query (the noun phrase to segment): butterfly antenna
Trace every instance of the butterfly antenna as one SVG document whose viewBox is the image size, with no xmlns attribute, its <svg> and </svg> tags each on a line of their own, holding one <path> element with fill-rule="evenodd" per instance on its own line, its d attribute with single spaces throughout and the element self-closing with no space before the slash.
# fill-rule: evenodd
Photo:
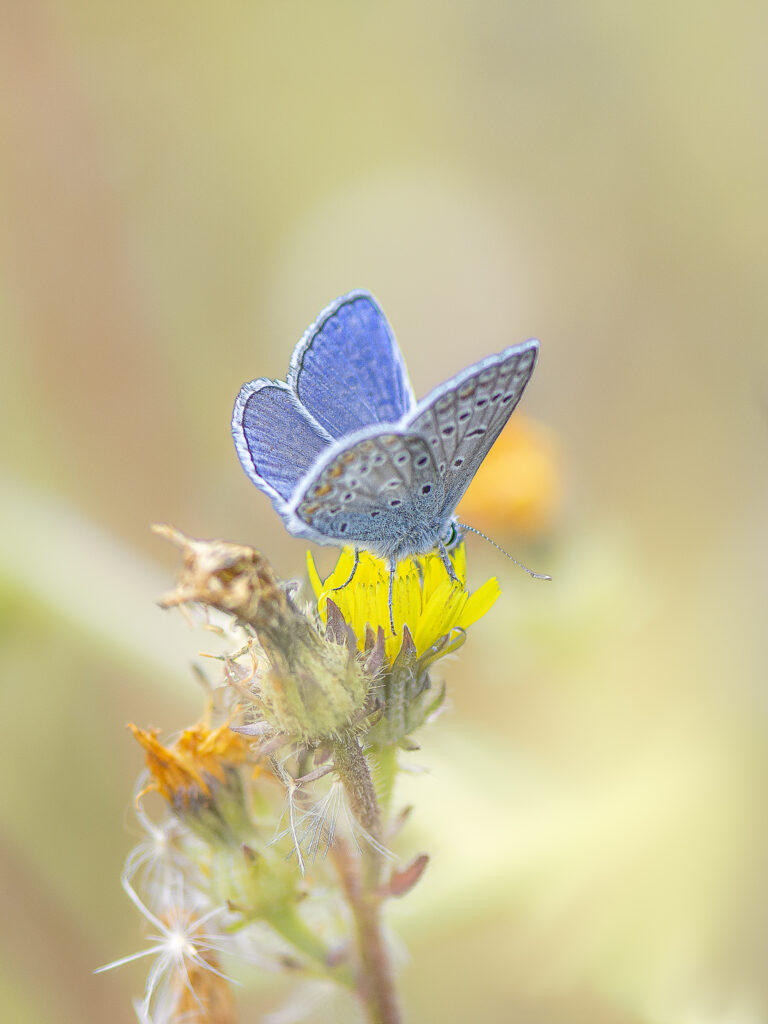
<svg viewBox="0 0 768 1024">
<path fill-rule="evenodd" d="M 542 580 L 551 581 L 552 577 L 549 575 L 537 573 L 532 570 L 510 554 L 497 543 L 480 531 L 473 527 L 461 522 L 457 524 L 463 529 L 467 530 L 483 538 L 533 578 Z"/>
</svg>

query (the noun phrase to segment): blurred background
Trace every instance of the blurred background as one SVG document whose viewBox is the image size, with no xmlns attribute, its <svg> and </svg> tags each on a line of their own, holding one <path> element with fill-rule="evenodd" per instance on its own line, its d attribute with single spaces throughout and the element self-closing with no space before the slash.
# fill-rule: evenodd
<svg viewBox="0 0 768 1024">
<path fill-rule="evenodd" d="M 121 865 L 134 840 L 129 810 L 142 755 L 124 728 L 128 720 L 173 731 L 197 719 L 203 698 L 188 665 L 206 639 L 153 603 L 174 578 L 178 555 L 148 531 L 152 521 L 169 521 L 193 535 L 249 542 L 268 553 L 282 577 L 303 577 L 305 545 L 292 539 L 238 464 L 228 429 L 233 399 L 245 379 L 284 375 L 293 345 L 321 308 L 349 288 L 369 287 L 390 317 L 419 395 L 476 359 L 533 335 L 543 343 L 538 369 L 517 416 L 534 431 L 538 470 L 519 472 L 535 501 L 526 519 L 494 498 L 494 477 L 485 478 L 470 520 L 555 581 L 536 584 L 476 537 L 468 540 L 470 584 L 497 575 L 503 596 L 446 670 L 451 708 L 426 732 L 401 798 L 417 804 L 405 845 L 433 854 L 425 880 L 390 915 L 403 947 L 400 985 L 410 1021 L 544 1024 L 757 1024 L 768 1020 L 767 674 L 768 452 L 766 13 L 759 0 L 657 4 L 469 2 L 181 3 L 6 1 L 0 35 L 0 432 L 0 558 L 2 737 L 0 748 L 0 1018 L 11 1021 L 128 1022 L 145 974 L 142 964 L 93 978 L 92 968 L 145 946 L 140 920 L 118 885 Z M 284 998 L 274 979 L 241 992 L 244 1019 L 256 1020 Z"/>
</svg>

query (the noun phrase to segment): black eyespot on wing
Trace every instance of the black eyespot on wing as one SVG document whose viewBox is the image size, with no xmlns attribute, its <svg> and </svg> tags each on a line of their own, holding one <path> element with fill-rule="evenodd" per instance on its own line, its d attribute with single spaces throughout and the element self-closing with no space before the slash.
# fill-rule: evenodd
<svg viewBox="0 0 768 1024">
<path fill-rule="evenodd" d="M 401 499 L 394 499 L 389 502 L 390 507 L 395 507 L 401 505 L 402 503 Z"/>
<path fill-rule="evenodd" d="M 432 488 L 431 485 L 427 484 L 428 485 L 424 485 L 421 489 L 421 494 L 426 494 L 430 493 Z"/>
</svg>

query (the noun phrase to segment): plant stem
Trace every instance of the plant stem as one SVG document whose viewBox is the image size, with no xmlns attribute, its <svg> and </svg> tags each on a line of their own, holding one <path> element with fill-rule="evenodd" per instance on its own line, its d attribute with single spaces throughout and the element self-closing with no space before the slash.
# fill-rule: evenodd
<svg viewBox="0 0 768 1024">
<path fill-rule="evenodd" d="M 354 982 L 348 970 L 342 966 L 332 965 L 328 949 L 306 925 L 292 907 L 283 911 L 274 913 L 266 918 L 270 926 L 296 949 L 306 956 L 320 974 L 327 977 L 331 977 L 338 983 L 354 989 Z"/>
<path fill-rule="evenodd" d="M 358 986 L 358 993 L 365 1007 L 370 1024 L 401 1024 L 401 1016 L 394 987 L 391 966 L 381 927 L 381 898 L 376 887 L 366 883 L 370 878 L 370 873 L 363 870 L 363 859 L 342 839 L 338 837 L 334 843 L 333 854 L 347 901 L 353 913 L 358 947 L 362 970 Z"/>
<path fill-rule="evenodd" d="M 361 967 L 358 989 L 371 1024 L 399 1024 L 401 1017 L 394 988 L 392 971 L 381 925 L 381 909 L 382 899 L 379 887 L 382 859 L 377 849 L 366 844 L 361 851 L 356 851 L 340 836 L 334 842 L 333 855 L 347 901 L 353 914 Z M 344 736 L 334 746 L 334 766 L 342 781 L 352 811 L 358 821 L 376 842 L 380 843 L 382 838 L 381 814 L 369 765 L 355 736 Z"/>
<path fill-rule="evenodd" d="M 381 843 L 381 816 L 369 765 L 356 736 L 348 734 L 336 741 L 333 748 L 334 760 L 334 767 L 343 784 L 350 808 L 359 824 L 377 841 Z"/>
<path fill-rule="evenodd" d="M 386 833 L 394 787 L 398 766 L 398 747 L 391 744 L 376 748 L 374 760 L 374 778 L 383 826 Z"/>
</svg>

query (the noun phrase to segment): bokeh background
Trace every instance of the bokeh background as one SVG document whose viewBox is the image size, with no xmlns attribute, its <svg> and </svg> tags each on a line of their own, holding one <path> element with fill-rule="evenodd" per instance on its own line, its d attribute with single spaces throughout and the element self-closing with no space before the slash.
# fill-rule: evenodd
<svg viewBox="0 0 768 1024">
<path fill-rule="evenodd" d="M 402 797 L 417 804 L 406 842 L 434 857 L 422 884 L 391 915 L 403 943 L 401 986 L 410 1021 L 566 1024 L 758 1024 L 768 1020 L 767 670 L 768 374 L 766 258 L 768 157 L 766 11 L 760 0 L 651 4 L 604 2 L 226 2 L 218 4 L 5 0 L 0 35 L 0 432 L 0 564 L 2 715 L 0 754 L 0 1018 L 24 1023 L 132 1021 L 131 996 L 143 988 L 142 966 L 92 977 L 93 967 L 143 946 L 139 919 L 119 888 L 120 866 L 132 842 L 129 809 L 142 756 L 123 726 L 128 719 L 173 731 L 197 718 L 203 701 L 188 664 L 206 640 L 153 603 L 172 581 L 177 556 L 148 531 L 151 521 L 170 521 L 190 533 L 253 543 L 269 553 L 282 576 L 302 576 L 304 554 L 239 468 L 228 431 L 232 400 L 244 379 L 284 375 L 293 343 L 326 302 L 355 286 L 372 289 L 391 318 L 419 395 L 475 359 L 534 334 L 543 352 L 521 413 L 547 430 L 560 498 L 525 537 L 512 518 L 493 524 L 494 538 L 556 579 L 537 585 L 477 538 L 469 541 L 471 582 L 498 575 L 504 595 L 446 670 L 451 708 L 427 733 Z M 284 997 L 272 978 L 243 990 L 244 1019 L 256 1020 Z"/>
</svg>

